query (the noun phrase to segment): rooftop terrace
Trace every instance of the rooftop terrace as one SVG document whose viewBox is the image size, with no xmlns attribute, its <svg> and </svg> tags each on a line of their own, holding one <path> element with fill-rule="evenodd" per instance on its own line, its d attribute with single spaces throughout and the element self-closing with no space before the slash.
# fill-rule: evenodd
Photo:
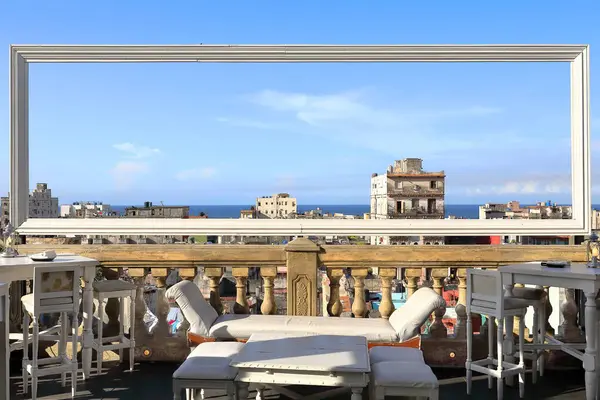
<svg viewBox="0 0 600 400">
<path fill-rule="evenodd" d="M 131 374 L 126 367 L 115 363 L 106 363 L 102 375 L 93 375 L 87 383 L 79 382 L 77 394 L 79 399 L 172 399 L 171 377 L 178 365 L 177 363 L 138 363 Z M 526 399 L 534 399 L 577 400 L 585 398 L 583 370 L 573 371 L 549 371 L 533 386 L 529 380 L 526 384 Z M 440 380 L 440 399 L 447 400 L 467 398 L 465 389 L 464 370 L 435 369 L 434 371 Z M 60 379 L 50 377 L 41 380 L 38 391 L 40 400 L 55 400 L 70 399 L 70 389 L 60 387 Z M 16 358 L 11 366 L 11 399 L 17 400 L 30 398 L 23 395 L 20 377 L 20 362 Z M 472 399 L 479 400 L 495 398 L 495 390 L 488 390 L 486 378 L 474 379 Z M 505 388 L 505 400 L 518 399 L 518 388 Z M 213 400 L 226 400 L 220 391 L 206 392 L 206 398 Z M 286 399 L 288 398 L 265 390 L 265 399 Z M 335 397 L 335 399 L 349 399 L 348 395 Z M 254 398 L 255 392 L 251 392 L 249 398 Z M 310 392 L 313 388 L 306 387 L 306 391 Z"/>
</svg>

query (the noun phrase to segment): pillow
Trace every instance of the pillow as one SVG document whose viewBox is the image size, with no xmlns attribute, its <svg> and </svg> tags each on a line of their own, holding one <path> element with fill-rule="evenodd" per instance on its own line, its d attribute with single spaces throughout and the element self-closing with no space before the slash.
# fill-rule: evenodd
<svg viewBox="0 0 600 400">
<path fill-rule="evenodd" d="M 422 287 L 414 292 L 408 299 L 404 305 L 393 312 L 389 319 L 390 323 L 398 335 L 399 341 L 402 342 L 417 336 L 420 332 L 420 328 L 434 311 L 441 307 L 445 307 L 446 303 L 442 296 L 438 295 L 434 290 L 428 287 Z"/>
<path fill-rule="evenodd" d="M 204 298 L 199 288 L 193 282 L 184 280 L 174 285 L 165 292 L 166 299 L 174 300 L 178 305 L 187 321 L 190 325 L 189 332 L 204 337 L 209 337 L 209 329 L 218 317 L 218 313 L 213 308 Z"/>
</svg>

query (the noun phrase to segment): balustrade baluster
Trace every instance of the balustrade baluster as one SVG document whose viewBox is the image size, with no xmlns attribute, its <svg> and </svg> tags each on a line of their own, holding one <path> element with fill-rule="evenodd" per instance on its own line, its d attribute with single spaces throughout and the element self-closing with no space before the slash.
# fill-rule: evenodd
<svg viewBox="0 0 600 400">
<path fill-rule="evenodd" d="M 467 313 L 466 309 L 467 297 L 467 268 L 458 268 L 456 271 L 456 276 L 458 280 L 458 300 L 455 309 L 457 315 L 456 319 L 456 323 L 454 329 L 454 337 L 458 339 L 465 339 L 467 331 L 466 329 Z"/>
<path fill-rule="evenodd" d="M 220 283 L 223 273 L 223 267 L 204 267 L 204 275 L 209 278 L 210 291 L 210 295 L 209 302 L 220 316 L 223 312 L 224 308 L 220 298 Z"/>
<path fill-rule="evenodd" d="M 364 290 L 365 286 L 364 281 L 368 273 L 368 268 L 352 268 L 352 276 L 354 279 L 354 301 L 352 305 L 352 312 L 355 318 L 364 318 L 367 313 L 367 309 L 365 299 L 365 294 Z"/>
<path fill-rule="evenodd" d="M 430 333 L 432 337 L 437 338 L 447 338 L 447 329 L 443 322 L 443 318 L 446 311 L 446 306 L 438 308 L 433 312 L 434 320 L 430 327 Z M 441 297 L 443 294 L 444 281 L 447 277 L 448 273 L 448 268 L 435 268 L 431 270 L 431 278 L 433 282 L 433 288 Z"/>
<path fill-rule="evenodd" d="M 343 311 L 343 306 L 340 299 L 340 278 L 343 277 L 344 273 L 342 268 L 327 268 L 327 274 L 329 281 L 329 285 L 330 291 L 329 300 L 327 306 L 327 312 L 330 317 L 339 317 Z"/>
<path fill-rule="evenodd" d="M 422 273 L 421 268 L 405 268 L 405 274 L 407 281 L 407 298 L 411 296 L 417 289 L 418 282 L 421 277 Z"/>
<path fill-rule="evenodd" d="M 249 269 L 248 267 L 232 267 L 232 275 L 235 279 L 236 283 L 236 302 L 234 305 L 233 310 L 235 314 L 248 314 L 250 313 L 246 295 L 247 286 L 246 286 L 248 277 Z"/>
<path fill-rule="evenodd" d="M 277 311 L 277 307 L 275 299 L 274 290 L 274 280 L 277 275 L 277 267 L 260 267 L 260 273 L 263 279 L 263 286 L 264 290 L 263 297 L 263 301 L 260 310 L 263 315 L 275 315 Z"/>
<path fill-rule="evenodd" d="M 395 309 L 392 299 L 392 290 L 391 292 L 392 281 L 397 275 L 397 268 L 379 268 L 379 275 L 381 282 L 381 301 L 379 307 L 379 311 L 382 319 L 388 319 Z"/>
<path fill-rule="evenodd" d="M 170 306 L 165 296 L 165 293 L 167 288 L 166 283 L 166 279 L 169 273 L 168 268 L 151 268 L 152 277 L 155 279 L 155 283 L 157 288 L 155 300 L 155 309 L 154 313 L 158 320 L 155 328 L 152 334 L 157 337 L 164 337 L 170 335 L 170 327 L 168 323 L 168 314 L 170 310 Z"/>
<path fill-rule="evenodd" d="M 559 333 L 563 341 L 568 342 L 584 342 L 585 338 L 581 330 L 577 324 L 577 316 L 579 311 L 575 299 L 575 289 L 565 289 L 565 301 L 561 304 L 560 309 L 563 316 L 563 321 L 559 328 Z"/>
</svg>

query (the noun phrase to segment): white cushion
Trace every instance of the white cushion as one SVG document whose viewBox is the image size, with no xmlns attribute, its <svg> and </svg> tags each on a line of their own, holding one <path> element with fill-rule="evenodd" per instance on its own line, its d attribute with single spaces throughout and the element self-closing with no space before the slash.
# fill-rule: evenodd
<svg viewBox="0 0 600 400">
<path fill-rule="evenodd" d="M 237 374 L 237 368 L 230 367 L 231 359 L 240 351 L 244 344 L 237 342 L 205 342 L 196 347 L 190 354 L 184 362 L 173 374 L 173 379 L 200 380 L 234 380 Z"/>
<path fill-rule="evenodd" d="M 377 342 L 398 342 L 397 334 L 386 319 L 333 318 L 277 315 L 254 315 L 226 314 L 218 317 L 209 330 L 210 336 L 219 339 L 247 339 L 254 333 L 306 333 L 328 335 L 353 335 L 366 337 L 368 341 Z"/>
<path fill-rule="evenodd" d="M 445 307 L 446 303 L 443 297 L 436 293 L 433 289 L 426 287 L 422 287 L 414 292 L 408 299 L 404 305 L 393 312 L 389 319 L 390 323 L 396 332 L 400 342 L 406 341 L 420 334 L 420 328 L 434 311 L 441 307 Z"/>
<path fill-rule="evenodd" d="M 527 287 L 514 287 L 512 290 L 512 297 L 516 298 L 520 298 L 530 300 L 539 301 L 544 297 L 545 293 L 544 289 Z"/>
<path fill-rule="evenodd" d="M 34 295 L 35 294 L 31 293 L 21 297 L 21 300 L 22 304 L 26 311 L 30 312 L 28 313 L 33 313 L 34 311 Z"/>
<path fill-rule="evenodd" d="M 189 332 L 200 336 L 209 337 L 209 329 L 218 316 L 218 314 L 204 298 L 199 288 L 192 282 L 184 280 L 174 285 L 165 292 L 166 297 L 175 301 L 178 305 L 187 321 L 190 325 Z"/>
<path fill-rule="evenodd" d="M 387 346 L 376 346 L 371 348 L 369 352 L 370 361 L 371 365 L 376 363 L 390 361 L 406 362 L 421 363 L 425 363 L 422 350 L 413 348 L 393 347 Z"/>
<path fill-rule="evenodd" d="M 387 361 L 372 365 L 371 369 L 374 382 L 376 386 L 399 388 L 400 387 L 412 388 L 435 389 L 439 387 L 439 383 L 436 376 L 433 373 L 430 367 L 425 364 L 418 363 L 402 362 Z"/>
</svg>

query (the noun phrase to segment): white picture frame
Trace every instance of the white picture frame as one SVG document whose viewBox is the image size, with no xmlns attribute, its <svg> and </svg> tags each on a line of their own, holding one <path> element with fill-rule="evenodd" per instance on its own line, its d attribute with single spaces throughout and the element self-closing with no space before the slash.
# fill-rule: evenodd
<svg viewBox="0 0 600 400">
<path fill-rule="evenodd" d="M 205 234 L 218 235 L 393 235 L 581 235 L 590 233 L 591 221 L 589 79 L 589 47 L 585 45 L 11 45 L 10 50 L 10 219 L 21 235 L 140 235 L 144 234 L 183 235 Z M 129 63 L 133 62 L 147 63 L 156 62 L 283 63 L 318 62 L 569 62 L 571 66 L 571 111 L 572 219 L 522 220 L 406 219 L 364 220 L 316 219 L 151 219 L 129 218 L 56 219 L 28 218 L 29 175 L 28 136 L 28 67 L 29 63 Z"/>
</svg>

